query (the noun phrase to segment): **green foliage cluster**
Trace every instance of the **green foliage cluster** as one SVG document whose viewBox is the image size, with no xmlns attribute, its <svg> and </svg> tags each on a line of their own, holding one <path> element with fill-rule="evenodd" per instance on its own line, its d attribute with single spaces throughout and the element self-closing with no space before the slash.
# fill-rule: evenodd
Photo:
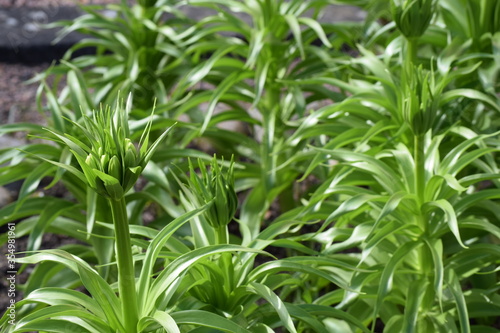
<svg viewBox="0 0 500 333">
<path fill-rule="evenodd" d="M 85 15 L 73 21 L 57 23 L 64 33 L 78 31 L 92 36 L 73 47 L 61 62 L 33 79 L 40 83 L 38 98 L 41 113 L 47 116 L 47 128 L 27 123 L 0 126 L 0 134 L 21 131 L 42 139 L 15 149 L 0 149 L 0 185 L 23 180 L 18 200 L 0 209 L 0 225 L 16 221 L 16 236 L 27 238 L 28 252 L 18 260 L 22 269 L 36 263 L 22 290 L 25 298 L 16 304 L 17 323 L 10 325 L 7 311 L 0 320 L 0 332 L 89 332 L 93 333 L 184 332 L 345 332 L 447 332 L 499 332 L 500 328 L 500 203 L 499 138 L 500 2 L 489 0 L 141 0 L 131 6 L 125 1 L 107 7 L 118 15 L 105 17 L 96 6 L 84 6 Z M 364 22 L 331 22 L 321 14 L 329 5 L 356 5 L 368 13 Z M 39 250 L 44 233 L 62 234 L 79 241 L 56 249 Z M 43 179 L 64 185 L 65 197 L 34 196 Z M 212 13 L 196 22 L 183 13 L 202 7 Z M 72 54 L 82 47 L 95 47 L 95 54 L 73 58 Z M 126 106 L 119 94 L 130 93 Z"/>
</svg>

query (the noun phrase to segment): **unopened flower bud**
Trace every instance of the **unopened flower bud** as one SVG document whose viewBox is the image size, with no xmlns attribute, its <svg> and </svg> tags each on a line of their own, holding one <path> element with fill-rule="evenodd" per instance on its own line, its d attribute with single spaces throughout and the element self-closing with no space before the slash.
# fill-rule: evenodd
<svg viewBox="0 0 500 333">
<path fill-rule="evenodd" d="M 121 183 L 122 181 L 122 167 L 120 162 L 117 156 L 115 154 L 110 160 L 108 164 L 108 175 L 109 175 L 115 178 Z"/>
<path fill-rule="evenodd" d="M 124 142 L 125 150 L 127 150 L 133 148 L 135 149 L 135 147 L 131 140 L 129 138 L 125 138 L 124 140 L 125 144 Z"/>
<path fill-rule="evenodd" d="M 98 169 L 99 167 L 97 162 L 95 158 L 92 154 L 89 154 L 86 159 L 86 164 L 90 166 L 90 167 L 94 169 Z"/>
<path fill-rule="evenodd" d="M 125 165 L 128 167 L 134 167 L 137 165 L 138 161 L 137 155 L 137 151 L 134 145 L 130 142 L 130 144 L 127 144 L 125 152 Z"/>
<path fill-rule="evenodd" d="M 101 154 L 100 163 L 101 163 L 102 171 L 106 171 L 108 169 L 109 157 L 108 155 L 104 154 L 102 156 Z M 99 149 L 101 149 L 100 147 Z"/>
</svg>

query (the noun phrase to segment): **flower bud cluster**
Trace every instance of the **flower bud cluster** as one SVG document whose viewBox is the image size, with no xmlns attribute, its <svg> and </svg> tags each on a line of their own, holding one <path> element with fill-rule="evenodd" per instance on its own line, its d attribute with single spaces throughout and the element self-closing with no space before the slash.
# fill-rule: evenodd
<svg viewBox="0 0 500 333">
<path fill-rule="evenodd" d="M 413 71 L 409 71 L 406 82 L 403 82 L 402 97 L 402 105 L 403 119 L 409 126 L 415 135 L 422 135 L 431 129 L 436 119 L 437 113 L 437 102 L 434 97 L 435 96 L 433 80 L 433 72 L 426 71 L 419 67 L 413 67 Z"/>
<path fill-rule="evenodd" d="M 141 172 L 145 166 L 141 163 L 140 154 L 133 144 L 125 146 L 124 155 L 120 156 L 113 152 L 109 152 L 103 153 L 100 146 L 97 153 L 92 150 L 87 156 L 85 163 L 90 167 L 92 172 L 85 173 L 85 169 L 82 168 L 86 177 L 93 177 L 95 184 L 95 190 L 100 194 L 110 198 L 118 199 L 126 193 L 136 182 Z M 101 173 L 105 174 L 113 178 L 106 181 L 102 179 L 103 177 Z M 118 194 L 115 198 L 111 193 Z M 113 187 L 112 192 L 108 187 Z M 125 139 L 130 142 L 129 138 Z"/>
<path fill-rule="evenodd" d="M 130 134 L 128 122 L 128 113 L 130 109 L 130 103 L 128 103 L 125 109 L 119 104 L 114 111 L 108 108 L 95 111 L 92 117 L 83 117 L 83 124 L 74 123 L 77 127 L 81 129 L 89 144 L 87 144 L 69 135 L 63 135 L 50 131 L 63 142 L 67 144 L 81 167 L 81 171 L 71 168 L 65 168 L 75 174 L 99 194 L 109 199 L 120 200 L 134 185 L 160 142 L 164 139 L 171 128 L 168 128 L 148 149 L 148 139 L 152 120 L 149 121 L 137 148 L 130 139 Z"/>
<path fill-rule="evenodd" d="M 237 209 L 238 201 L 234 187 L 233 160 L 227 169 L 220 168 L 214 155 L 211 165 L 211 169 L 207 170 L 205 164 L 199 159 L 198 164 L 202 175 L 197 174 L 194 169 L 193 164 L 189 160 L 190 176 L 190 184 L 194 194 L 196 195 L 201 203 L 207 203 L 213 200 L 213 203 L 205 214 L 207 222 L 214 228 L 218 228 L 226 226 L 232 220 Z"/>
<path fill-rule="evenodd" d="M 423 35 L 429 26 L 436 9 L 436 0 L 391 0 L 391 12 L 397 27 L 406 38 L 417 38 Z"/>
</svg>

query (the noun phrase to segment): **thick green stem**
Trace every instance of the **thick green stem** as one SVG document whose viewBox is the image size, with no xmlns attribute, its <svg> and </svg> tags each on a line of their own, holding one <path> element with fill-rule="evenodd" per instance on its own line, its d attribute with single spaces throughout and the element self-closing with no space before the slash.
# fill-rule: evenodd
<svg viewBox="0 0 500 333">
<path fill-rule="evenodd" d="M 417 224 L 421 229 L 423 234 L 427 233 L 428 228 L 427 224 L 427 220 L 421 209 L 423 204 L 425 203 L 425 187 L 426 183 L 425 176 L 425 151 L 424 153 L 425 135 L 414 135 L 414 151 L 415 173 L 415 188 L 419 210 L 419 214 L 417 217 Z M 426 255 L 422 255 L 420 265 L 421 269 L 429 263 L 422 261 L 427 261 Z"/>
<path fill-rule="evenodd" d="M 223 294 L 219 295 L 223 301 L 218 304 L 223 308 L 228 305 L 226 301 L 229 296 L 231 292 L 235 288 L 233 276 L 234 276 L 234 268 L 232 264 L 232 257 L 231 253 L 221 253 L 218 260 L 219 267 L 221 268 L 224 273 L 225 280 L 219 282 L 224 285 L 223 289 L 226 294 L 222 298 Z M 215 229 L 217 241 L 217 245 L 224 245 L 229 243 L 228 230 L 227 226 L 220 226 Z"/>
<path fill-rule="evenodd" d="M 217 228 L 216 229 L 217 244 L 228 244 L 228 235 L 227 226 L 221 226 Z"/>
<path fill-rule="evenodd" d="M 418 131 L 414 135 L 414 159 L 415 167 L 414 174 L 415 190 L 417 198 L 418 209 L 419 211 L 416 217 L 416 223 L 421 230 L 421 235 L 426 238 L 429 230 L 429 220 L 427 215 L 421 210 L 426 201 L 425 194 L 426 181 L 425 172 L 425 134 Z M 425 244 L 421 245 L 418 250 L 418 270 L 423 280 L 434 280 L 433 260 L 431 252 Z M 404 80 L 412 80 L 414 76 L 410 74 L 418 64 L 418 59 L 417 55 L 418 51 L 418 38 L 407 38 L 406 58 L 404 62 Z M 435 294 L 431 283 L 430 282 L 420 305 L 424 312 L 431 308 L 434 302 Z"/>
<path fill-rule="evenodd" d="M 136 291 L 135 284 L 135 273 L 130 238 L 128 219 L 127 215 L 125 199 L 123 197 L 120 201 L 110 199 L 109 202 L 111 207 L 116 241 L 115 246 L 118 269 L 119 296 L 121 300 L 122 308 L 122 314 L 126 333 L 137 333 L 138 312 Z"/>
<path fill-rule="evenodd" d="M 250 235 L 251 239 L 255 239 L 259 235 L 261 223 L 265 217 L 265 213 L 269 209 L 270 203 L 274 198 L 269 198 L 267 194 L 276 186 L 276 160 L 277 156 L 274 152 L 276 122 L 278 115 L 279 108 L 280 90 L 270 86 L 266 91 L 263 99 L 259 104 L 259 109 L 263 118 L 262 124 L 263 128 L 263 134 L 262 143 L 260 146 L 261 172 L 261 182 L 250 194 L 251 201 L 246 201 L 252 208 L 244 206 L 240 217 L 247 225 L 250 230 Z M 274 77 L 271 73 L 268 77 Z M 244 244 L 249 240 L 245 239 Z"/>
<path fill-rule="evenodd" d="M 426 183 L 425 174 L 425 152 L 424 148 L 425 142 L 425 134 L 419 134 L 414 136 L 414 151 L 415 173 L 415 184 L 416 192 L 418 199 L 419 207 L 425 202 L 425 187 Z"/>
<path fill-rule="evenodd" d="M 270 88 L 265 95 L 265 101 L 263 113 L 263 127 L 264 133 L 262 148 L 262 177 L 267 191 L 274 188 L 276 180 L 275 170 L 276 164 L 276 156 L 274 153 L 274 140 L 276 133 L 276 123 L 278 115 L 278 111 L 280 98 L 280 94 L 279 90 Z"/>
<path fill-rule="evenodd" d="M 409 66 L 408 69 L 410 69 L 415 65 L 417 65 L 417 61 L 418 57 L 417 58 L 418 48 L 418 38 L 407 38 L 407 42 L 406 44 L 407 48 L 406 59 L 405 63 Z"/>
<path fill-rule="evenodd" d="M 414 135 L 414 150 L 415 172 L 415 188 L 418 200 L 419 214 L 417 217 L 417 225 L 422 229 L 422 234 L 425 238 L 429 229 L 427 216 L 422 211 L 422 206 L 425 202 L 425 188 L 426 184 L 425 173 L 425 152 L 424 148 L 425 142 L 425 134 Z M 423 279 L 433 279 L 433 259 L 429 249 L 423 244 L 418 251 L 418 267 Z M 423 309 L 427 309 L 432 306 L 434 299 L 434 292 L 432 287 L 429 287 L 426 292 L 421 305 Z"/>
</svg>

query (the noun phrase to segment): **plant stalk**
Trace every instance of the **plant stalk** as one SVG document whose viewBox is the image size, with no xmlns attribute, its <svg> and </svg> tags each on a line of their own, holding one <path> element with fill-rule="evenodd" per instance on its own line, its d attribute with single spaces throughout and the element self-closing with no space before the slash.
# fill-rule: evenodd
<svg viewBox="0 0 500 333">
<path fill-rule="evenodd" d="M 265 108 L 263 114 L 263 122 L 264 136 L 262 142 L 262 175 L 266 190 L 268 191 L 275 186 L 276 178 L 275 163 L 276 156 L 274 156 L 274 140 L 276 133 L 276 121 L 280 97 L 280 93 L 278 89 L 269 88 L 265 96 Z"/>
<path fill-rule="evenodd" d="M 415 173 L 415 182 L 416 192 L 418 199 L 418 203 L 420 207 L 424 204 L 425 200 L 425 187 L 426 183 L 425 174 L 425 152 L 424 148 L 425 142 L 425 134 L 418 134 L 414 136 L 414 151 Z"/>
<path fill-rule="evenodd" d="M 129 226 L 125 198 L 118 200 L 109 199 L 112 213 L 116 241 L 115 246 L 118 271 L 119 296 L 121 300 L 123 321 L 126 333 L 137 333 L 137 328 L 138 316 L 137 299 L 135 283 L 135 273 L 130 238 Z"/>
<path fill-rule="evenodd" d="M 405 62 L 407 66 L 407 70 L 411 70 L 414 65 L 416 66 L 417 64 L 418 42 L 418 38 L 412 37 L 414 38 L 407 38 L 407 44 L 406 42 L 407 49 L 407 53 L 406 55 L 407 57 Z"/>
<path fill-rule="evenodd" d="M 244 211 L 245 213 L 243 220 L 245 220 L 250 230 L 251 239 L 255 239 L 258 235 L 265 213 L 268 209 L 273 198 L 269 199 L 268 194 L 276 186 L 276 154 L 274 154 L 274 140 L 275 136 L 277 115 L 279 110 L 280 90 L 273 86 L 266 88 L 266 92 L 258 106 L 263 119 L 262 122 L 263 133 L 262 142 L 260 146 L 261 181 L 259 190 L 263 191 L 267 195 L 260 195 L 253 204 L 257 207 L 257 213 Z M 270 72 L 269 77 L 271 78 L 275 77 L 274 73 Z"/>
<path fill-rule="evenodd" d="M 425 139 L 425 135 L 419 134 L 414 136 L 414 153 L 415 173 L 414 171 L 415 179 L 415 191 L 417 196 L 417 200 L 418 208 L 419 212 L 417 218 L 417 224 L 421 229 L 423 234 L 427 233 L 428 228 L 427 224 L 427 220 L 422 212 L 422 206 L 425 202 L 425 187 L 426 183 L 425 176 L 425 154 L 424 149 Z"/>
<path fill-rule="evenodd" d="M 424 148 L 425 142 L 425 134 L 419 134 L 414 136 L 414 150 L 415 172 L 415 186 L 418 202 L 419 212 L 417 218 L 417 225 L 421 228 L 423 237 L 425 237 L 429 229 L 427 216 L 422 211 L 422 206 L 425 202 L 425 188 L 426 184 L 425 173 L 425 152 Z M 418 250 L 418 263 L 419 271 L 423 279 L 429 280 L 433 280 L 433 259 L 429 249 L 423 244 Z M 421 307 L 425 310 L 429 309 L 432 305 L 435 297 L 431 283 L 426 291 L 421 304 Z"/>
<path fill-rule="evenodd" d="M 227 226 L 219 226 L 216 230 L 217 244 L 221 245 L 222 244 L 228 244 L 228 235 Z"/>
</svg>

